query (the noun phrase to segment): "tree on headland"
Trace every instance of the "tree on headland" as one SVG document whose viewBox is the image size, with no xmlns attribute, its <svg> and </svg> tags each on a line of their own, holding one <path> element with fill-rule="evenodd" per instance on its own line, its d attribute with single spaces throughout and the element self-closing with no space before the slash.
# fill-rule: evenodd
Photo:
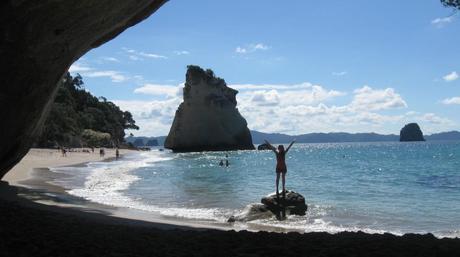
<svg viewBox="0 0 460 257">
<path fill-rule="evenodd" d="M 460 10 L 460 0 L 441 0 L 441 2 L 444 6 L 449 7 L 456 8 L 454 9 Z"/>
<path fill-rule="evenodd" d="M 103 97 L 98 98 L 92 95 L 84 89 L 84 83 L 82 78 L 78 73 L 74 78 L 68 72 L 63 78 L 59 87 L 53 104 L 44 125 L 43 131 L 37 142 L 37 146 L 42 147 L 69 146 L 75 147 L 80 146 L 100 146 L 98 145 L 92 145 L 96 142 L 102 143 L 107 146 L 117 145 L 124 142 L 125 133 L 125 129 L 139 129 L 134 120 L 131 113 L 127 111 L 123 111 L 116 105 Z M 109 136 L 110 142 L 107 142 L 107 135 Z"/>
</svg>

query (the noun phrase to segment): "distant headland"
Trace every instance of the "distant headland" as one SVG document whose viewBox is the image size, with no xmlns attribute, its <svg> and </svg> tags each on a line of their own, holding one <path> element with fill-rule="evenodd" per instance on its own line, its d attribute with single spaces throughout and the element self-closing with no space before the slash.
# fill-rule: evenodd
<svg viewBox="0 0 460 257">
<path fill-rule="evenodd" d="M 374 133 L 350 133 L 342 132 L 320 133 L 312 133 L 296 135 L 289 135 L 281 133 L 267 133 L 251 130 L 252 140 L 254 144 L 262 144 L 265 139 L 275 143 L 289 143 L 295 138 L 298 143 L 326 143 L 349 142 L 395 142 L 399 141 L 400 137 L 399 135 L 391 134 L 387 135 Z M 424 136 L 426 141 L 460 141 L 460 131 L 449 131 L 447 132 L 442 132 Z M 155 138 L 160 146 L 164 144 L 165 136 L 153 137 L 137 137 L 127 137 L 126 142 L 133 142 L 137 139 L 139 146 L 145 146 L 148 141 Z"/>
</svg>

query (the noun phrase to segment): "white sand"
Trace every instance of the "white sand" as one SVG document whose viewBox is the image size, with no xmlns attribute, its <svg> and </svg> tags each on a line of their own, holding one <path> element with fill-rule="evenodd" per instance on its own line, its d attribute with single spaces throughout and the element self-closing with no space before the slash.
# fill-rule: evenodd
<svg viewBox="0 0 460 257">
<path fill-rule="evenodd" d="M 82 152 L 82 148 L 75 148 L 75 152 L 68 152 L 64 158 L 60 151 L 55 149 L 38 149 L 32 148 L 21 161 L 12 168 L 1 180 L 8 182 L 11 185 L 19 185 L 20 181 L 28 179 L 32 170 L 35 168 L 46 168 L 73 165 L 93 161 L 101 161 L 106 159 L 115 157 L 115 149 L 105 148 L 105 157 L 100 157 L 98 148 L 94 148 L 94 153 L 90 152 L 91 153 Z M 136 152 L 132 150 L 119 149 L 121 155 L 131 152 Z"/>
</svg>

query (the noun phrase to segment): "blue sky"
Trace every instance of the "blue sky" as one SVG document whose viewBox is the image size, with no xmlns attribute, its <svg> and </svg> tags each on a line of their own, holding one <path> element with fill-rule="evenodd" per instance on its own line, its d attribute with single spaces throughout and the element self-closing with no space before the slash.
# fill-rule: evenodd
<svg viewBox="0 0 460 257">
<path fill-rule="evenodd" d="M 237 97 L 239 110 L 246 119 L 250 128 L 267 132 L 280 132 L 292 134 L 333 131 L 395 133 L 407 122 L 418 122 L 426 134 L 460 128 L 460 119 L 458 115 L 460 108 L 460 52 L 458 48 L 460 41 L 460 23 L 458 14 L 442 6 L 439 0 L 369 1 L 314 1 L 294 0 L 284 2 L 267 0 L 235 1 L 171 0 L 145 21 L 127 30 L 115 39 L 88 53 L 71 66 L 71 73 L 81 73 L 87 90 L 98 96 L 103 96 L 132 112 L 141 129 L 133 134 L 150 136 L 167 135 L 177 106 L 181 101 L 181 85 L 184 80 L 187 65 L 193 64 L 212 69 L 231 86 L 239 90 Z"/>
</svg>

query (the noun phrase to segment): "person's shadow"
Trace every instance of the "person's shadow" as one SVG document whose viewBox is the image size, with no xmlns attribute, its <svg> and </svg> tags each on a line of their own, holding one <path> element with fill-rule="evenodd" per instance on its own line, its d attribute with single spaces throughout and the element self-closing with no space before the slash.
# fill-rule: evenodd
<svg viewBox="0 0 460 257">
<path fill-rule="evenodd" d="M 278 194 L 277 197 L 277 201 L 278 209 L 275 215 L 276 215 L 277 220 L 281 221 L 286 219 L 286 214 L 285 197 L 285 192 L 283 192 L 283 197 L 281 198 Z"/>
</svg>

